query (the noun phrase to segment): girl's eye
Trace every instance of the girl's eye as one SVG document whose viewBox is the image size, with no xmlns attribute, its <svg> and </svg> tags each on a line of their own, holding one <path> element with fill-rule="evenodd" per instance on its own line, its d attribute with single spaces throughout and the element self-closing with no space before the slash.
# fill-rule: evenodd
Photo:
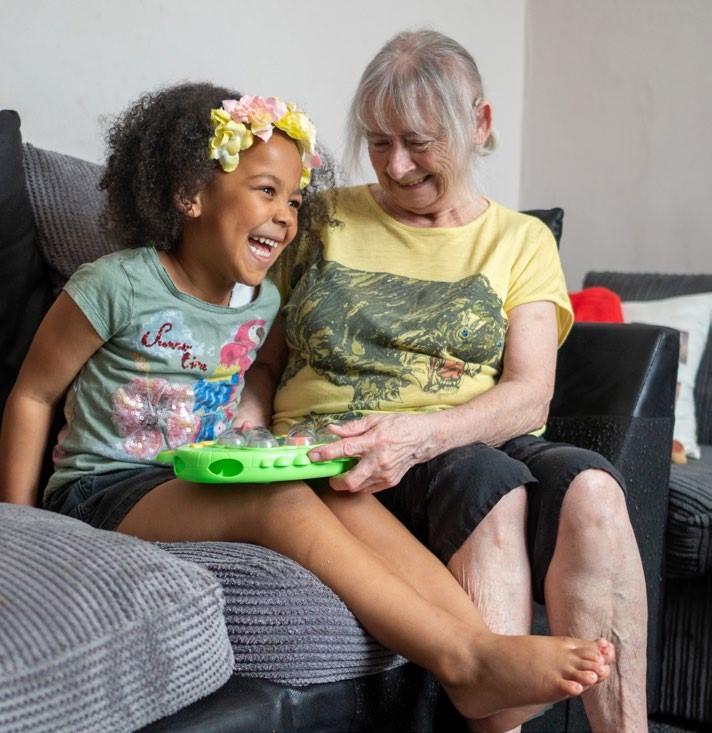
<svg viewBox="0 0 712 733">
<path fill-rule="evenodd" d="M 302 201 L 298 199 L 292 199 L 294 200 L 290 200 L 289 205 L 297 210 L 299 210 L 300 209 L 302 205 Z"/>
<path fill-rule="evenodd" d="M 271 196 L 275 194 L 275 190 L 273 187 L 269 186 L 262 186 L 260 189 L 261 191 L 266 193 Z"/>
</svg>

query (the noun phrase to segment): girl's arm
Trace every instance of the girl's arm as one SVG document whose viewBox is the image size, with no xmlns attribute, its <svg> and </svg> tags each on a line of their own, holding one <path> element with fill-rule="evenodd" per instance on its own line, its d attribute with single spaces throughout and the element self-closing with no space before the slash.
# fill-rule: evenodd
<svg viewBox="0 0 712 733">
<path fill-rule="evenodd" d="M 406 414 L 373 414 L 347 424 L 330 428 L 344 440 L 321 447 L 309 454 L 315 461 L 347 456 L 360 456 L 359 464 L 344 474 L 329 480 L 334 489 L 374 492 L 396 485 L 408 469 L 453 448 L 475 442 L 482 442 L 493 446 L 500 445 L 510 439 L 539 429 L 545 424 L 553 392 L 558 338 L 555 305 L 550 302 L 536 302 L 521 305 L 508 312 L 509 326 L 505 343 L 503 371 L 498 384 L 487 392 L 462 405 L 434 413 Z"/>
<path fill-rule="evenodd" d="M 5 407 L 0 438 L 0 500 L 22 504 L 35 505 L 43 457 L 46 449 L 55 407 L 82 366 L 103 342 L 86 317 L 70 297 L 62 292 L 46 315 L 36 334 Z"/>
<path fill-rule="evenodd" d="M 234 422 L 238 427 L 245 423 L 269 427 L 273 413 L 273 398 L 286 362 L 286 348 L 280 316 L 275 319 L 264 344 L 258 352 L 255 361 L 246 372 L 245 385 L 240 399 L 237 418 Z"/>
</svg>

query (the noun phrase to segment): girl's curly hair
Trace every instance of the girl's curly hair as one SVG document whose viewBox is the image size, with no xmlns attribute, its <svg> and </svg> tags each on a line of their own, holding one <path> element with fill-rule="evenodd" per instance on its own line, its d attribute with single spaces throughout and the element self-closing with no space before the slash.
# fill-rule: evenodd
<svg viewBox="0 0 712 733">
<path fill-rule="evenodd" d="M 214 132 L 210 117 L 211 110 L 220 107 L 224 99 L 239 99 L 241 94 L 233 90 L 208 83 L 183 83 L 143 95 L 114 121 L 106 135 L 108 153 L 105 171 L 99 187 L 106 192 L 106 208 L 102 223 L 121 247 L 153 246 L 160 250 L 171 251 L 180 242 L 185 216 L 178 200 L 192 198 L 222 172 L 219 162 L 209 158 L 209 142 Z M 315 196 L 319 191 L 336 186 L 336 169 L 329 155 L 320 150 L 324 165 L 312 172 L 312 180 L 304 192 L 298 222 L 300 230 L 305 233 L 313 227 L 333 223 L 325 196 Z"/>
</svg>

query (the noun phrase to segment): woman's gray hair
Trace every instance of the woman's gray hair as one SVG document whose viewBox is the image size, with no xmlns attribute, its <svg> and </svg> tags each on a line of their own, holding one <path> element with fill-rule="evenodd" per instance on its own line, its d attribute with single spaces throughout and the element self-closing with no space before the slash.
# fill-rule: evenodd
<svg viewBox="0 0 712 733">
<path fill-rule="evenodd" d="M 476 145 L 474 140 L 473 111 L 484 99 L 484 91 L 481 77 L 475 61 L 469 52 L 454 40 L 434 30 L 424 29 L 399 33 L 386 43 L 364 70 L 349 111 L 346 159 L 352 168 L 357 166 L 366 134 L 373 127 L 387 135 L 397 134 L 390 127 L 395 120 L 417 133 L 431 136 L 433 122 L 437 121 L 449 143 L 454 160 L 472 162 L 476 155 L 486 155 L 496 147 L 496 140 L 493 134 L 481 145 Z"/>
</svg>

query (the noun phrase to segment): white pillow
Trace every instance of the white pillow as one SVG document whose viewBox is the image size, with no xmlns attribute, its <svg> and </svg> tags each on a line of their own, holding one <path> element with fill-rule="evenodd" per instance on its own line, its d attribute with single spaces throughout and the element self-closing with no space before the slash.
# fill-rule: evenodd
<svg viewBox="0 0 712 733">
<path fill-rule="evenodd" d="M 660 325 L 678 329 L 681 333 L 680 356 L 675 414 L 674 439 L 683 444 L 687 457 L 700 459 L 700 450 L 697 440 L 697 426 L 695 413 L 694 392 L 696 374 L 706 345 L 712 316 L 712 293 L 702 293 L 648 301 L 631 301 L 621 303 L 625 321 Z"/>
</svg>

